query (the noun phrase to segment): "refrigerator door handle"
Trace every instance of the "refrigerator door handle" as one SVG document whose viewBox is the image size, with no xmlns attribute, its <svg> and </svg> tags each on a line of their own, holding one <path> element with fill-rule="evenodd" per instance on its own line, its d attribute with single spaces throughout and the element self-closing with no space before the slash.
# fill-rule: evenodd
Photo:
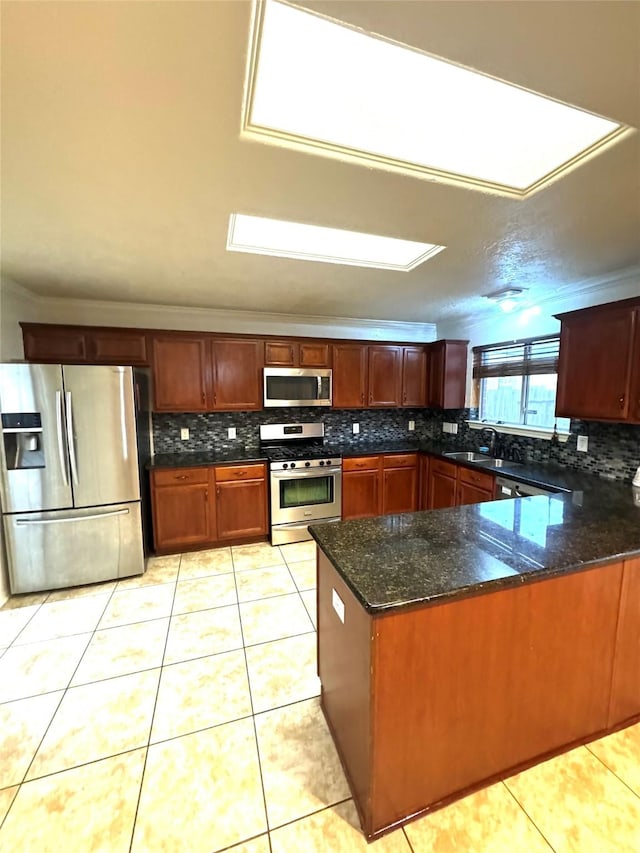
<svg viewBox="0 0 640 853">
<path fill-rule="evenodd" d="M 15 522 L 16 526 L 35 525 L 46 525 L 76 522 L 93 520 L 129 514 L 129 509 L 121 509 L 114 511 L 83 516 L 79 516 L 51 519 L 17 519 Z"/>
<path fill-rule="evenodd" d="M 69 485 L 67 466 L 67 462 L 65 454 L 63 431 L 62 391 L 56 390 L 56 418 L 57 438 L 58 452 L 63 481 L 65 486 Z"/>
<path fill-rule="evenodd" d="M 66 406 L 66 414 L 67 438 L 72 475 L 74 484 L 78 486 L 78 474 L 73 429 L 72 395 L 70 391 L 65 392 Z"/>
</svg>

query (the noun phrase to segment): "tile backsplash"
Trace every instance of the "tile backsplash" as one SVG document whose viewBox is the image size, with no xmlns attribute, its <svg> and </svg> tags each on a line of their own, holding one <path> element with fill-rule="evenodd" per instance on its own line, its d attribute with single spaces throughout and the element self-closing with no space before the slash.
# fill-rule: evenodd
<svg viewBox="0 0 640 853">
<path fill-rule="evenodd" d="M 316 408 L 284 409 L 275 408 L 268 411 L 227 413 L 153 414 L 155 453 L 182 452 L 243 446 L 254 448 L 259 444 L 259 425 L 265 423 L 286 423 L 322 420 L 325 424 L 325 440 L 329 443 L 356 445 L 383 440 L 436 439 L 454 448 L 477 449 L 486 441 L 477 430 L 470 429 L 466 423 L 471 410 L 392 409 L 388 410 L 320 410 Z M 621 480 L 630 480 L 640 464 L 640 426 L 573 420 L 571 424 L 571 435 L 566 443 L 556 443 L 546 440 L 510 435 L 500 435 L 501 454 L 509 456 L 516 448 L 524 461 L 556 463 L 573 469 L 582 470 Z M 587 435 L 589 440 L 588 453 L 577 452 L 577 435 Z M 443 433 L 442 425 L 446 422 L 458 424 L 458 434 Z M 190 432 L 190 440 L 180 440 L 180 430 L 186 426 Z M 236 440 L 227 439 L 227 427 L 236 427 Z M 353 435 L 352 426 L 355 422 L 360 425 L 359 435 Z M 408 431 L 408 420 L 415 420 L 415 432 Z"/>
</svg>

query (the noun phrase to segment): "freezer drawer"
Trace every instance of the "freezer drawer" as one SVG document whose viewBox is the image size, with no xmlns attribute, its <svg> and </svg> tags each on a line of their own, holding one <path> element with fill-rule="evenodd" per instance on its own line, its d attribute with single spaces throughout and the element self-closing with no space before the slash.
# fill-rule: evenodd
<svg viewBox="0 0 640 853">
<path fill-rule="evenodd" d="M 10 515 L 4 515 L 3 520 L 9 567 L 10 590 L 14 594 L 62 588 L 140 574 L 144 571 L 140 502 L 80 509 Z"/>
</svg>

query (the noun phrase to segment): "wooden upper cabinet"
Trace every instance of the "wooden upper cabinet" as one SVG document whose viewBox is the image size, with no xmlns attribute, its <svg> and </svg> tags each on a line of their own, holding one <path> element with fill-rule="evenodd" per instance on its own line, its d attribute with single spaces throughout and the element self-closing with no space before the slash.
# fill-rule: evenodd
<svg viewBox="0 0 640 853">
<path fill-rule="evenodd" d="M 322 342 L 310 342 L 308 343 L 300 342 L 299 347 L 299 366 L 302 368 L 306 367 L 331 368 L 331 353 L 329 344 Z"/>
<path fill-rule="evenodd" d="M 35 362 L 86 363 L 91 364 L 148 365 L 147 336 L 143 330 L 131 329 L 71 326 L 51 324 L 36 324 L 22 323 L 25 360 Z"/>
<path fill-rule="evenodd" d="M 638 413 L 637 386 L 632 390 L 632 367 L 634 383 L 639 382 L 637 364 L 638 308 L 633 309 L 626 301 L 560 315 L 561 329 L 556 412 L 557 416 L 602 420 L 625 421 L 631 413 Z M 636 365 L 632 364 L 635 347 Z"/>
<path fill-rule="evenodd" d="M 333 370 L 333 399 L 332 404 L 334 408 L 362 408 L 366 406 L 367 381 L 367 346 L 356 344 L 335 344 L 332 348 Z"/>
<path fill-rule="evenodd" d="M 212 394 L 213 409 L 229 411 L 234 410 L 248 411 L 263 409 L 262 380 L 263 353 L 262 342 L 255 340 L 213 338 L 212 343 L 213 383 Z"/>
<path fill-rule="evenodd" d="M 266 341 L 264 345 L 264 365 L 278 367 L 292 367 L 296 366 L 299 358 L 297 342 L 287 341 Z"/>
<path fill-rule="evenodd" d="M 396 346 L 368 346 L 368 406 L 373 407 L 399 407 L 401 402 L 402 360 L 402 347 Z"/>
<path fill-rule="evenodd" d="M 191 412 L 206 411 L 208 407 L 207 388 L 208 346 L 205 338 L 170 335 L 153 335 L 154 410 L 161 412 Z"/>
<path fill-rule="evenodd" d="M 45 324 L 32 324 L 22 323 L 24 356 L 27 361 L 36 362 L 75 363 L 86 363 L 87 357 L 86 331 L 83 329 Z"/>
<path fill-rule="evenodd" d="M 410 347 L 406 345 L 403 349 L 402 364 L 402 406 L 411 407 L 424 407 L 427 403 L 427 351 L 423 346 Z"/>
<path fill-rule="evenodd" d="M 317 368 L 329 368 L 331 364 L 329 344 L 321 341 L 265 341 L 264 348 L 264 366 L 284 367 Z"/>
<path fill-rule="evenodd" d="M 448 340 L 442 340 L 429 345 L 429 363 L 428 406 L 446 409 L 463 408 L 465 404 L 467 371 L 468 341 Z"/>
<path fill-rule="evenodd" d="M 634 340 L 632 352 L 632 364 L 630 388 L 629 419 L 636 423 L 640 423 L 640 307 L 635 310 L 635 319 Z"/>
<path fill-rule="evenodd" d="M 91 362 L 98 363 L 132 365 L 144 365 L 148 364 L 147 345 L 147 337 L 144 332 L 133 330 L 106 329 L 90 332 L 88 340 L 88 355 Z"/>
</svg>

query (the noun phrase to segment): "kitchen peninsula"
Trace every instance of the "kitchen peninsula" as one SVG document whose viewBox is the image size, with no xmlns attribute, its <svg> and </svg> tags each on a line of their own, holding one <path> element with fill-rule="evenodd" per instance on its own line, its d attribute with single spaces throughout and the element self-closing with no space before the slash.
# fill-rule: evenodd
<svg viewBox="0 0 640 853">
<path fill-rule="evenodd" d="M 562 496 L 506 500 L 447 509 L 312 526 L 311 531 L 318 545 L 318 667 L 322 685 L 322 705 L 348 776 L 365 835 L 370 839 L 415 816 L 573 745 L 640 719 L 640 510 L 628 485 L 599 481 L 598 487 Z"/>
</svg>

